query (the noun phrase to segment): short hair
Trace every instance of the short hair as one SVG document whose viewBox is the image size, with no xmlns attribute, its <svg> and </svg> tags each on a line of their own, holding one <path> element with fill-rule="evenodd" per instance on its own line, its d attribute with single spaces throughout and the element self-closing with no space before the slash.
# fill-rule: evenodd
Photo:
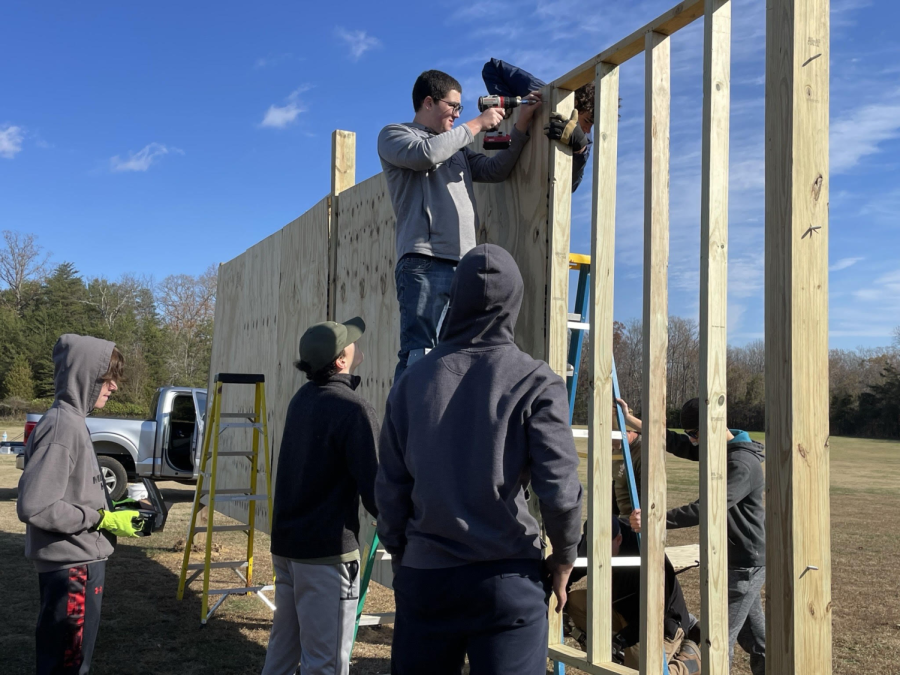
<svg viewBox="0 0 900 675">
<path fill-rule="evenodd" d="M 593 81 L 579 88 L 575 92 L 575 101 L 574 106 L 578 113 L 588 113 L 593 121 L 594 116 L 595 94 L 595 87 Z"/>
<path fill-rule="evenodd" d="M 680 418 L 682 429 L 689 430 L 699 429 L 699 421 L 700 413 L 699 398 L 692 398 L 683 404 L 681 411 Z"/>
<path fill-rule="evenodd" d="M 340 368 L 337 366 L 336 361 L 341 358 L 346 356 L 346 350 L 344 349 L 327 365 L 315 371 L 312 368 L 311 364 L 301 359 L 295 362 L 295 367 L 302 372 L 306 374 L 308 380 L 316 384 L 323 384 L 328 381 L 331 377 L 339 372 Z"/>
<path fill-rule="evenodd" d="M 413 87 L 412 96 L 414 109 L 417 113 L 422 106 L 426 97 L 430 97 L 436 101 L 444 98 L 448 92 L 454 90 L 462 94 L 462 87 L 456 79 L 449 75 L 441 71 L 435 70 L 428 70 L 419 75 Z"/>
<path fill-rule="evenodd" d="M 125 360 L 122 354 L 116 347 L 114 347 L 110 358 L 109 366 L 106 372 L 99 378 L 104 381 L 117 381 L 121 379 L 124 373 Z"/>
</svg>

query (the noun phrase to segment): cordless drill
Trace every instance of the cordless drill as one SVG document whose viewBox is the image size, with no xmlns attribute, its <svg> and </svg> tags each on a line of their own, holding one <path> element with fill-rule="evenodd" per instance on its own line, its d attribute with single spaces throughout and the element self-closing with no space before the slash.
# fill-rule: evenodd
<svg viewBox="0 0 900 675">
<path fill-rule="evenodd" d="M 493 95 L 479 97 L 477 104 L 480 112 L 484 111 L 491 108 L 502 108 L 505 112 L 516 108 L 521 105 L 534 103 L 534 101 L 518 97 L 513 97 Z M 508 134 L 500 134 L 499 126 L 488 130 L 484 137 L 483 144 L 483 149 L 488 150 L 496 150 L 509 148 L 511 144 L 511 136 Z"/>
</svg>

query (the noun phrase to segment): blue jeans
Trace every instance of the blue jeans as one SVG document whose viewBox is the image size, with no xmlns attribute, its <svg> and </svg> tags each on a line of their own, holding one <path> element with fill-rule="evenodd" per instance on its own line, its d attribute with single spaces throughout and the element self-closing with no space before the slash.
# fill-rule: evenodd
<svg viewBox="0 0 900 675">
<path fill-rule="evenodd" d="M 416 254 L 408 254 L 399 261 L 395 270 L 395 277 L 401 323 L 399 361 L 395 370 L 394 382 L 396 382 L 405 370 L 411 352 L 433 349 L 437 344 L 440 324 L 449 302 L 450 288 L 458 262 Z"/>
</svg>

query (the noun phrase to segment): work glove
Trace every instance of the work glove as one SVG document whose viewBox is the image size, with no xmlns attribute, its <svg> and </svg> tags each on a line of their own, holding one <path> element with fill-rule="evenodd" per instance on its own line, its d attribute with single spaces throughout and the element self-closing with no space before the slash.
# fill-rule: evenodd
<svg viewBox="0 0 900 675">
<path fill-rule="evenodd" d="M 133 510 L 108 511 L 100 509 L 101 519 L 97 526 L 98 529 L 104 529 L 118 537 L 139 537 L 137 533 L 143 526 L 143 519 L 138 511 Z"/>
<path fill-rule="evenodd" d="M 586 136 L 578 123 L 577 119 L 578 115 L 577 111 L 573 110 L 570 118 L 566 119 L 561 113 L 551 113 L 549 124 L 544 126 L 544 133 L 552 140 L 556 140 L 563 144 L 571 147 L 574 152 L 579 152 L 588 145 Z"/>
</svg>

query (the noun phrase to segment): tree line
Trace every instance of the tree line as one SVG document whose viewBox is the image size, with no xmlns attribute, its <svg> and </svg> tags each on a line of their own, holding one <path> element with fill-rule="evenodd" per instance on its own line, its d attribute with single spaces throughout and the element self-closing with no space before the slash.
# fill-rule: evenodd
<svg viewBox="0 0 900 675">
<path fill-rule="evenodd" d="M 151 278 L 125 274 L 115 280 L 81 275 L 72 262 L 52 263 L 34 235 L 4 230 L 0 246 L 0 414 L 19 414 L 24 410 L 45 408 L 54 396 L 52 349 L 60 334 L 70 332 L 90 335 L 114 341 L 126 359 L 126 376 L 108 407 L 111 413 L 146 416 L 154 390 L 161 385 L 206 386 L 211 351 L 216 284 L 216 266 L 197 276 L 178 274 L 167 276 L 158 283 Z"/>
<path fill-rule="evenodd" d="M 851 350 L 833 349 L 829 352 L 830 433 L 834 435 L 900 439 L 900 327 L 897 327 L 892 346 Z M 765 349 L 763 340 L 756 340 L 742 347 L 728 347 L 726 368 L 729 427 L 757 431 L 765 429 Z M 672 316 L 669 320 L 667 366 L 667 419 L 669 426 L 679 428 L 680 408 L 684 401 L 699 395 L 700 385 L 699 363 L 700 355 L 699 328 L 695 320 Z M 634 320 L 626 323 L 615 322 L 613 340 L 617 371 L 621 394 L 640 418 L 643 363 L 642 321 Z M 588 339 L 584 340 L 574 418 L 576 424 L 587 424 L 589 390 L 586 384 L 589 380 Z"/>
</svg>

